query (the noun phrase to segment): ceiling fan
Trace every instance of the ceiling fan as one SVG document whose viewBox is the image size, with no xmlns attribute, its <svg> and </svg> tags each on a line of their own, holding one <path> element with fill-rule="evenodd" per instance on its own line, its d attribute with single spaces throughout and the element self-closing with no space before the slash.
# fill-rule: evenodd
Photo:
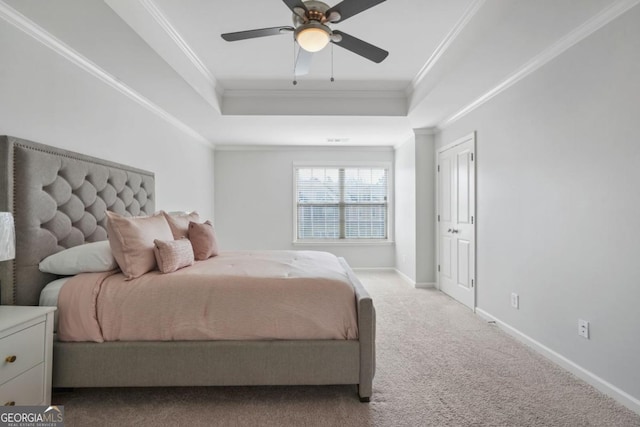
<svg viewBox="0 0 640 427">
<path fill-rule="evenodd" d="M 386 0 L 344 0 L 331 8 L 324 2 L 313 0 L 282 0 L 293 13 L 293 20 L 294 26 L 281 26 L 221 34 L 222 38 L 227 41 L 235 41 L 268 36 L 293 33 L 295 39 L 301 48 L 299 51 L 295 66 L 295 75 L 303 75 L 308 73 L 313 53 L 322 50 L 330 42 L 359 55 L 376 63 L 380 63 L 388 56 L 389 52 L 343 32 L 331 29 L 330 24 L 340 23 L 353 16 L 381 3 Z"/>
</svg>

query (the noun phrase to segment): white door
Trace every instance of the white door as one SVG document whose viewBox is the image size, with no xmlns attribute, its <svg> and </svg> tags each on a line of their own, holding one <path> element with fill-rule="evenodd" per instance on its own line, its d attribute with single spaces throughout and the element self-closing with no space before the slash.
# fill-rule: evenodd
<svg viewBox="0 0 640 427">
<path fill-rule="evenodd" d="M 438 154 L 438 277 L 439 289 L 472 309 L 475 309 L 475 133 L 444 147 Z"/>
</svg>

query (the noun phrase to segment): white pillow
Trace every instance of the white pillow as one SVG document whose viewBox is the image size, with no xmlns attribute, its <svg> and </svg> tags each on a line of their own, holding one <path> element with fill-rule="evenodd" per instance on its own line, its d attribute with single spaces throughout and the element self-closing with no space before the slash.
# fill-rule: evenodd
<svg viewBox="0 0 640 427">
<path fill-rule="evenodd" d="M 58 298 L 60 291 L 62 287 L 67 281 L 71 279 L 70 277 L 65 277 L 53 281 L 47 284 L 40 293 L 39 306 L 57 306 Z"/>
<path fill-rule="evenodd" d="M 80 245 L 61 251 L 46 258 L 40 262 L 39 267 L 40 271 L 60 275 L 73 275 L 83 273 L 111 271 L 118 268 L 117 263 L 111 252 L 109 241 L 104 241 L 96 242 Z"/>
</svg>

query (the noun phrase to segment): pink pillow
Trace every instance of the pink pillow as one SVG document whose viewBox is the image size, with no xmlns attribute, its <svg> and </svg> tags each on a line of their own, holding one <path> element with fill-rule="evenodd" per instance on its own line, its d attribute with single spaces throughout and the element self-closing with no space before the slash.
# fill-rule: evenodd
<svg viewBox="0 0 640 427">
<path fill-rule="evenodd" d="M 154 252 L 158 268 L 163 273 L 169 273 L 184 267 L 191 266 L 194 262 L 194 254 L 192 246 L 190 242 L 187 238 L 176 240 L 172 240 L 164 241 L 156 239 L 154 242 Z"/>
<path fill-rule="evenodd" d="M 173 238 L 170 227 L 163 215 L 159 214 L 143 217 L 125 217 L 115 213 L 107 211 L 107 226 L 108 238 L 113 255 L 127 280 L 136 278 L 156 268 L 156 262 L 153 250 L 155 239 L 164 240 L 172 240 Z"/>
<path fill-rule="evenodd" d="M 211 221 L 206 221 L 205 223 L 201 224 L 194 222 L 190 222 L 189 225 L 188 237 L 193 247 L 193 249 L 195 260 L 205 260 L 211 257 L 218 255 L 218 248 L 217 241 Z"/>
<path fill-rule="evenodd" d="M 191 221 L 199 223 L 200 219 L 199 215 L 196 211 L 186 214 L 171 214 L 161 211 L 168 223 L 171 229 L 174 239 L 176 240 L 187 237 L 189 224 Z"/>
</svg>

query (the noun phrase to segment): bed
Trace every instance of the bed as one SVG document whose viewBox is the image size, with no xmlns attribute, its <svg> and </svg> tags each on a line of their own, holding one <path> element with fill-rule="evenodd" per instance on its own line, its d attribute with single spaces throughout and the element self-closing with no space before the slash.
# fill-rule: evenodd
<svg viewBox="0 0 640 427">
<path fill-rule="evenodd" d="M 311 385 L 356 384 L 360 401 L 370 401 L 375 365 L 375 310 L 370 296 L 344 260 L 339 259 L 354 290 L 358 334 L 356 339 L 205 340 L 191 341 L 146 341 L 64 342 L 54 337 L 53 356 L 53 388 L 108 387 L 265 385 Z M 13 213 L 16 226 L 16 260 L 0 263 L 0 303 L 12 305 L 38 305 L 41 290 L 57 276 L 40 272 L 37 264 L 46 257 L 63 249 L 107 239 L 105 209 L 127 216 L 150 215 L 156 211 L 154 173 L 33 142 L 0 135 L 0 210 Z"/>
</svg>

